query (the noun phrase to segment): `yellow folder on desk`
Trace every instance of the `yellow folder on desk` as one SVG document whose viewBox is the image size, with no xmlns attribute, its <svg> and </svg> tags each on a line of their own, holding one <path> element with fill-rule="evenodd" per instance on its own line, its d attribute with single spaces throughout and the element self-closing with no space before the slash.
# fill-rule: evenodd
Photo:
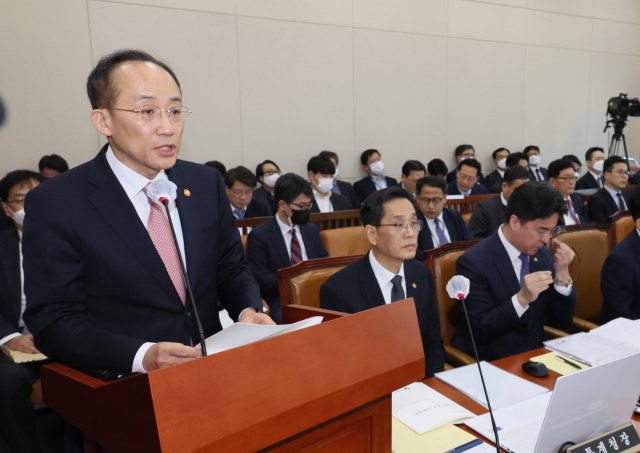
<svg viewBox="0 0 640 453">
<path fill-rule="evenodd" d="M 392 417 L 392 449 L 394 453 L 444 453 L 457 447 L 463 445 L 476 439 L 475 436 L 453 425 L 448 425 L 422 434 L 418 434 L 394 417 Z"/>
<path fill-rule="evenodd" d="M 579 371 L 579 369 L 567 364 L 555 357 L 559 356 L 573 363 L 574 363 L 582 369 L 588 368 L 587 366 L 556 352 L 546 354 L 531 358 L 530 361 L 542 363 L 546 365 L 548 369 L 553 371 L 563 376 L 575 372 Z"/>
</svg>

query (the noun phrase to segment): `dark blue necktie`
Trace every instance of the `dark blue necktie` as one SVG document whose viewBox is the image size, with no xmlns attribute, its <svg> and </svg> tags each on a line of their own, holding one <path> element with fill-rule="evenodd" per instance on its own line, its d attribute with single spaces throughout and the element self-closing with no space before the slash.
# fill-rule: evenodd
<svg viewBox="0 0 640 453">
<path fill-rule="evenodd" d="M 243 219 L 245 215 L 246 211 L 244 210 L 233 210 L 234 213 L 238 219 Z"/>
<path fill-rule="evenodd" d="M 450 242 L 447 239 L 443 229 L 441 225 L 441 220 L 439 219 L 435 219 L 437 236 L 438 236 L 439 245 L 442 245 Z"/>
<path fill-rule="evenodd" d="M 399 275 L 395 275 L 391 280 L 392 284 L 391 298 L 391 302 L 393 302 L 405 299 L 404 291 L 401 283 L 403 278 Z"/>
<path fill-rule="evenodd" d="M 524 277 L 530 273 L 530 271 L 529 258 L 527 254 L 522 253 L 518 256 L 522 263 L 520 273 L 520 286 L 522 289 L 524 282 Z"/>
</svg>

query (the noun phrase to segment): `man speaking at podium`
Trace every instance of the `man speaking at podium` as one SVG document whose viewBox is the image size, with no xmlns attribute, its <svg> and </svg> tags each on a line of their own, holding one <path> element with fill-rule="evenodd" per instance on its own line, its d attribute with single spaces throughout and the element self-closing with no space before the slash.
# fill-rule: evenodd
<svg viewBox="0 0 640 453">
<path fill-rule="evenodd" d="M 24 317 L 35 339 L 36 347 L 52 359 L 97 376 L 151 371 L 198 358 L 202 351 L 190 346 L 200 341 L 192 305 L 187 296 L 177 253 L 183 256 L 205 338 L 221 330 L 217 304 L 218 297 L 233 319 L 250 323 L 273 323 L 263 312 L 259 289 L 244 261 L 244 254 L 221 176 L 210 167 L 177 160 L 188 109 L 182 105 L 182 94 L 177 78 L 170 68 L 144 52 L 125 50 L 103 57 L 89 75 L 87 89 L 92 106 L 91 122 L 109 141 L 94 159 L 53 179 L 31 191 L 26 200 L 23 248 L 24 252 L 25 293 L 29 302 Z M 169 205 L 176 232 L 179 252 L 174 244 L 165 210 L 149 200 L 145 190 L 150 181 L 168 179 L 177 185 L 177 199 Z"/>
</svg>

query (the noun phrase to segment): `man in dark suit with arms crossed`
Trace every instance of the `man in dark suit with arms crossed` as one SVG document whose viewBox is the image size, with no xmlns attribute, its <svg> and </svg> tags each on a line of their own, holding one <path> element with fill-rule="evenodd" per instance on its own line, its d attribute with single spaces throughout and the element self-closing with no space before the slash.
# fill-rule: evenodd
<svg viewBox="0 0 640 453">
<path fill-rule="evenodd" d="M 320 292 L 321 308 L 350 313 L 355 313 L 407 298 L 414 297 L 425 357 L 425 376 L 430 377 L 444 368 L 444 348 L 440 330 L 439 315 L 434 300 L 434 285 L 430 270 L 425 264 L 412 259 L 415 254 L 421 223 L 417 218 L 411 194 L 401 187 L 393 187 L 376 192 L 368 197 L 361 208 L 361 220 L 372 247 L 368 254 L 363 258 L 335 274 L 322 286 Z"/>
<path fill-rule="evenodd" d="M 626 161 L 621 156 L 611 156 L 604 161 L 603 169 L 604 187 L 589 198 L 587 205 L 587 214 L 590 221 L 605 224 L 611 223 L 611 216 L 617 212 L 628 209 L 629 194 L 623 191 L 627 184 L 629 177 Z"/>
<path fill-rule="evenodd" d="M 571 325 L 575 306 L 575 294 L 568 268 L 575 255 L 571 248 L 555 239 L 555 261 L 552 260 L 552 253 L 546 246 L 550 239 L 550 230 L 556 226 L 559 215 L 563 215 L 567 209 L 561 194 L 545 181 L 530 181 L 517 188 L 510 197 L 507 205 L 504 224 L 492 236 L 469 249 L 456 262 L 456 273 L 470 279 L 470 290 L 466 304 L 480 360 L 490 361 L 542 347 L 545 340 L 544 324 L 548 320 L 560 326 Z M 468 354 L 474 353 L 470 336 L 465 323 L 461 322 L 452 341 L 452 346 Z"/>
<path fill-rule="evenodd" d="M 89 76 L 87 88 L 92 106 L 91 121 L 98 131 L 107 137 L 108 143 L 94 159 L 49 181 L 31 191 L 27 197 L 24 242 L 25 291 L 28 303 L 24 318 L 34 335 L 36 347 L 53 359 L 90 373 L 103 376 L 114 373 L 147 372 L 198 358 L 202 350 L 190 347 L 200 340 L 190 301 L 186 297 L 177 253 L 183 256 L 206 338 L 221 329 L 217 304 L 219 298 L 234 320 L 252 323 L 272 323 L 271 319 L 263 313 L 259 290 L 244 260 L 244 254 L 220 173 L 209 167 L 177 160 L 188 108 L 182 106 L 182 94 L 176 77 L 169 67 L 143 52 L 124 50 L 102 58 Z M 150 181 L 168 179 L 177 185 L 177 200 L 169 206 L 180 248 L 174 246 L 165 212 L 149 200 L 145 190 Z"/>
</svg>

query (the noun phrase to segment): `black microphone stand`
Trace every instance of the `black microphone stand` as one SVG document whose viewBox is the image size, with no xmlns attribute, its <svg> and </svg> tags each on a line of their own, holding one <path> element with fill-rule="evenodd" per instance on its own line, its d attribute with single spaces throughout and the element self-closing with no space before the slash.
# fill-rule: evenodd
<svg viewBox="0 0 640 453">
<path fill-rule="evenodd" d="M 481 379 L 481 380 L 488 406 L 493 429 L 495 436 L 496 452 L 500 453 L 500 448 L 498 431 L 495 420 L 493 414 L 487 390 L 485 384 L 478 354 L 469 319 L 464 298 L 464 296 L 460 295 L 459 298 L 462 304 L 467 324 L 472 342 L 473 347 L 475 356 Z"/>
<path fill-rule="evenodd" d="M 183 277 L 189 298 L 193 308 L 201 340 L 202 357 L 207 356 L 207 354 L 204 333 L 190 285 L 187 275 L 186 270 L 180 250 L 168 206 L 170 201 L 166 197 L 161 198 L 161 204 L 165 207 L 176 249 L 182 269 Z"/>
</svg>

